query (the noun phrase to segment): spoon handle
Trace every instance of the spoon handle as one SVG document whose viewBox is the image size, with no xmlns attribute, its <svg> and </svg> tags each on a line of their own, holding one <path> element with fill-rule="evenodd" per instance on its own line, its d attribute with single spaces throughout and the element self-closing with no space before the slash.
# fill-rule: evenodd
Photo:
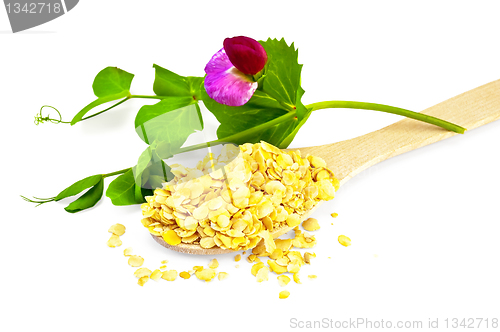
<svg viewBox="0 0 500 332">
<path fill-rule="evenodd" d="M 322 157 L 340 181 L 341 185 L 365 169 L 391 157 L 419 148 L 455 135 L 456 133 L 425 123 L 410 119 L 405 119 L 381 129 L 356 138 L 336 143 L 313 147 L 300 148 L 302 155 L 309 154 Z M 422 111 L 422 113 L 441 118 L 464 127 L 470 130 L 494 121 L 500 118 L 500 79 L 492 82 L 459 95 Z"/>
</svg>

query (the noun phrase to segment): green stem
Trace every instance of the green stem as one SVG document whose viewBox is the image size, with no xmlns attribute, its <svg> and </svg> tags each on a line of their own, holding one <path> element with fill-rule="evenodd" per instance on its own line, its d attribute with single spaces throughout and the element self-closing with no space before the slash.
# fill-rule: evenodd
<svg viewBox="0 0 500 332">
<path fill-rule="evenodd" d="M 129 98 L 137 98 L 154 99 L 164 99 L 168 98 L 168 96 L 164 96 L 150 95 L 130 95 Z"/>
<path fill-rule="evenodd" d="M 312 111 L 329 108 L 345 108 L 362 109 L 379 111 L 394 114 L 400 115 L 417 120 L 438 126 L 451 131 L 462 134 L 467 130 L 467 129 L 452 123 L 432 116 L 395 107 L 380 104 L 372 103 L 348 101 L 326 101 L 324 102 L 320 102 L 307 105 L 306 108 L 312 108 Z"/>
<path fill-rule="evenodd" d="M 119 171 L 111 172 L 112 173 L 103 174 L 103 178 L 114 176 L 120 174 L 122 174 L 126 172 L 131 169 L 130 166 L 129 168 L 123 169 Z"/>
<path fill-rule="evenodd" d="M 105 112 L 123 103 L 132 97 L 128 96 L 106 109 L 101 111 L 94 114 L 81 119 L 81 120 L 77 122 L 79 122 L 84 120 L 89 119 Z"/>
<path fill-rule="evenodd" d="M 216 140 L 211 141 L 206 143 L 202 143 L 194 145 L 179 149 L 178 152 L 179 153 L 187 152 L 202 148 L 211 146 L 216 145 L 220 143 L 229 143 L 240 140 L 240 139 L 252 134 L 252 133 L 261 131 L 274 126 L 280 123 L 293 118 L 297 116 L 295 111 L 291 111 L 286 114 L 267 122 L 248 129 L 226 137 Z"/>
</svg>

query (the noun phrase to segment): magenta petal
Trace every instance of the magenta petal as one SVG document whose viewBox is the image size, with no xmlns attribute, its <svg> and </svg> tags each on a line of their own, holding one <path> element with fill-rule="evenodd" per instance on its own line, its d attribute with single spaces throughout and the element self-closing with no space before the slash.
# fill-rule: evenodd
<svg viewBox="0 0 500 332">
<path fill-rule="evenodd" d="M 268 59 L 266 51 L 259 42 L 251 38 L 243 36 L 237 36 L 239 37 L 227 38 L 224 41 L 224 48 L 230 61 L 237 69 L 246 74 L 251 75 L 255 75 L 263 69 Z"/>
<path fill-rule="evenodd" d="M 205 67 L 206 76 L 204 82 L 205 89 L 208 95 L 217 102 L 230 106 L 240 106 L 246 104 L 258 87 L 258 83 L 253 81 L 233 66 L 223 48 L 221 50 L 216 53 Z"/>
</svg>

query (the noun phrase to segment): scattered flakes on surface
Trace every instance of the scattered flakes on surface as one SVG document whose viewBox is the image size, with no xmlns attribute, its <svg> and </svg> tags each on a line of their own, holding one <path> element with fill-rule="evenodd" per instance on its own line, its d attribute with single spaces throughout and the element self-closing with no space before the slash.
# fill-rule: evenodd
<svg viewBox="0 0 500 332">
<path fill-rule="evenodd" d="M 207 282 L 211 281 L 215 276 L 216 274 L 215 270 L 208 268 L 209 269 L 204 269 L 201 271 L 196 271 L 195 274 L 198 279 L 203 280 Z"/>
<path fill-rule="evenodd" d="M 315 231 L 320 229 L 320 226 L 317 219 L 313 218 L 307 218 L 302 224 L 302 226 L 305 230 L 310 231 Z"/>
<path fill-rule="evenodd" d="M 286 286 L 291 280 L 290 277 L 289 277 L 285 275 L 279 275 L 277 278 L 279 285 L 282 287 Z"/>
<path fill-rule="evenodd" d="M 316 241 L 315 237 L 305 232 L 300 231 L 298 228 L 295 228 L 295 236 L 292 242 L 293 247 L 300 248 L 311 248 L 315 246 L 317 242 Z"/>
<path fill-rule="evenodd" d="M 310 264 L 311 262 L 311 258 L 315 258 L 317 254 L 309 252 L 305 252 L 304 255 L 304 261 L 306 264 Z"/>
<path fill-rule="evenodd" d="M 135 277 L 140 278 L 144 277 L 145 276 L 150 276 L 152 272 L 147 268 L 138 268 L 134 273 Z"/>
<path fill-rule="evenodd" d="M 149 276 L 142 276 L 144 277 L 139 278 L 138 283 L 139 286 L 143 286 L 149 279 Z"/>
<path fill-rule="evenodd" d="M 168 262 L 168 260 L 162 260 L 161 263 L 162 264 L 166 265 Z"/>
<path fill-rule="evenodd" d="M 218 263 L 217 259 L 213 258 L 215 259 L 213 259 L 209 262 L 208 267 L 212 269 L 216 269 L 219 265 L 219 261 Z"/>
<path fill-rule="evenodd" d="M 308 278 L 311 279 L 315 279 L 318 277 L 315 275 L 308 275 Z"/>
<path fill-rule="evenodd" d="M 285 299 L 289 297 L 290 293 L 289 291 L 283 290 L 285 291 L 281 291 L 279 294 L 279 298 L 281 299 Z"/>
<path fill-rule="evenodd" d="M 331 259 L 331 257 L 328 257 L 328 259 Z"/>
<path fill-rule="evenodd" d="M 163 272 L 161 278 L 168 281 L 173 281 L 177 278 L 178 274 L 176 270 L 168 270 Z"/>
<path fill-rule="evenodd" d="M 295 283 L 300 284 L 301 284 L 300 277 L 299 279 L 299 275 L 298 273 L 294 273 L 293 275 L 293 279 Z"/>
<path fill-rule="evenodd" d="M 150 276 L 150 279 L 157 281 L 161 278 L 162 274 L 162 272 L 158 269 L 157 269 L 153 271 Z"/>
<path fill-rule="evenodd" d="M 346 247 L 350 246 L 351 244 L 351 239 L 348 237 L 344 235 L 340 235 L 338 238 L 338 242 L 342 245 Z"/>
<path fill-rule="evenodd" d="M 137 267 L 142 266 L 143 262 L 144 264 L 144 260 L 141 256 L 133 255 L 129 257 L 128 264 L 133 267 Z"/>
<path fill-rule="evenodd" d="M 235 256 L 234 259 L 236 262 L 240 261 L 241 259 L 241 255 L 239 254 Z"/>
<path fill-rule="evenodd" d="M 234 268 L 239 268 L 241 266 L 238 264 L 234 266 L 236 267 Z"/>
<path fill-rule="evenodd" d="M 192 275 L 188 272 L 182 271 L 184 272 L 180 272 L 179 275 L 181 278 L 185 279 L 189 279 L 191 276 Z"/>
<path fill-rule="evenodd" d="M 330 215 L 334 218 L 337 218 L 338 217 L 338 213 L 333 213 Z"/>
<path fill-rule="evenodd" d="M 260 268 L 257 273 L 256 276 L 257 282 L 268 281 L 268 278 L 269 268 L 264 266 L 265 267 Z"/>
<path fill-rule="evenodd" d="M 251 269 L 251 271 L 252 275 L 256 276 L 259 270 L 264 267 L 264 263 L 260 262 L 255 264 L 254 264 Z"/>
<path fill-rule="evenodd" d="M 246 251 L 244 251 L 243 250 L 242 255 L 245 255 L 246 253 Z"/>
<path fill-rule="evenodd" d="M 120 236 L 124 234 L 125 232 L 125 226 L 121 224 L 118 223 L 113 225 L 109 228 L 108 232 L 112 233 L 115 235 Z"/>
<path fill-rule="evenodd" d="M 125 249 L 124 250 L 124 256 L 128 257 L 132 255 L 132 248 L 130 247 Z"/>
<path fill-rule="evenodd" d="M 229 277 L 229 274 L 225 272 L 219 272 L 218 275 L 218 280 L 221 281 Z"/>
<path fill-rule="evenodd" d="M 164 270 L 168 267 L 166 265 L 162 265 L 161 267 L 160 265 L 160 270 Z"/>
<path fill-rule="evenodd" d="M 107 242 L 107 245 L 112 248 L 117 247 L 122 245 L 122 242 L 118 235 L 112 234 L 110 238 Z"/>
</svg>

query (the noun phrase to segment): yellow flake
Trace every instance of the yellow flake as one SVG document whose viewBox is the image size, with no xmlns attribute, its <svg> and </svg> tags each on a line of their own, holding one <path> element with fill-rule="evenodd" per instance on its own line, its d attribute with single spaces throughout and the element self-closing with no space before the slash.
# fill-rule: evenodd
<svg viewBox="0 0 500 332">
<path fill-rule="evenodd" d="M 130 247 L 125 249 L 124 250 L 124 256 L 129 257 L 127 256 L 131 256 L 132 252 L 132 248 Z"/>
<path fill-rule="evenodd" d="M 180 242 L 181 244 L 181 239 L 177 234 L 175 231 L 171 230 L 168 231 L 162 234 L 162 236 L 165 241 L 166 242 L 170 245 L 178 245 Z"/>
<path fill-rule="evenodd" d="M 292 214 L 291 214 L 287 217 L 286 222 L 287 223 L 289 227 L 294 227 L 299 225 L 300 223 L 300 217 L 298 214 L 294 213 Z"/>
<path fill-rule="evenodd" d="M 281 275 L 277 277 L 278 281 L 280 286 L 283 287 L 287 285 L 291 280 L 290 277 L 289 277 L 285 275 Z"/>
<path fill-rule="evenodd" d="M 168 262 L 168 260 L 163 260 L 162 259 L 161 264 L 167 264 Z"/>
<path fill-rule="evenodd" d="M 168 267 L 166 265 L 162 265 L 161 267 L 160 265 L 160 270 L 164 270 Z"/>
<path fill-rule="evenodd" d="M 310 264 L 311 257 L 312 258 L 316 257 L 316 253 L 305 252 L 304 255 L 304 261 L 306 264 Z"/>
<path fill-rule="evenodd" d="M 208 268 L 209 269 L 204 269 L 201 271 L 196 271 L 195 274 L 198 279 L 203 280 L 207 282 L 211 281 L 215 276 L 216 274 L 215 270 Z"/>
<path fill-rule="evenodd" d="M 301 267 L 300 263 L 296 260 L 295 260 L 291 262 L 287 265 L 287 271 L 291 273 L 295 273 L 299 272 Z"/>
<path fill-rule="evenodd" d="M 122 245 L 122 242 L 118 235 L 112 234 L 110 238 L 107 243 L 108 246 L 114 248 Z"/>
<path fill-rule="evenodd" d="M 144 264 L 144 259 L 140 256 L 134 255 L 132 255 L 129 257 L 128 264 L 133 267 L 137 267 L 142 266 L 143 262 Z"/>
<path fill-rule="evenodd" d="M 124 234 L 125 232 L 125 226 L 121 224 L 118 223 L 113 225 L 109 228 L 108 232 L 112 233 L 118 236 L 120 236 Z"/>
<path fill-rule="evenodd" d="M 282 266 L 277 264 L 276 261 L 269 259 L 267 262 L 271 270 L 277 274 L 281 274 L 287 272 L 287 268 L 286 266 Z"/>
<path fill-rule="evenodd" d="M 346 247 L 351 245 L 351 239 L 348 237 L 344 235 L 340 235 L 338 238 L 338 242 L 342 245 Z"/>
<path fill-rule="evenodd" d="M 214 247 L 216 245 L 213 237 L 203 237 L 200 241 L 200 246 L 203 248 L 208 249 Z"/>
<path fill-rule="evenodd" d="M 240 261 L 241 259 L 241 255 L 239 254 L 235 256 L 234 259 L 236 262 Z"/>
<path fill-rule="evenodd" d="M 181 272 L 180 271 L 179 276 L 184 279 L 189 279 L 191 276 L 192 275 L 188 273 L 190 272 L 183 272 L 185 271 Z"/>
<path fill-rule="evenodd" d="M 338 215 L 338 213 L 333 213 L 330 215 L 334 218 L 336 218 Z"/>
<path fill-rule="evenodd" d="M 208 267 L 212 269 L 216 269 L 219 265 L 218 261 L 216 260 L 218 259 L 213 258 L 215 259 L 213 259 L 209 262 Z"/>
<path fill-rule="evenodd" d="M 149 279 L 149 276 L 142 276 L 144 277 L 139 278 L 138 283 L 139 286 L 143 286 Z"/>
<path fill-rule="evenodd" d="M 277 247 L 269 257 L 270 257 L 270 258 L 275 260 L 283 257 L 283 253 L 282 249 L 278 248 Z"/>
<path fill-rule="evenodd" d="M 307 276 L 311 279 L 315 279 L 318 277 L 315 275 L 309 275 Z"/>
<path fill-rule="evenodd" d="M 264 263 L 260 262 L 259 262 L 255 264 L 254 264 L 251 269 L 251 271 L 252 275 L 256 276 L 259 270 L 264 267 Z"/>
<path fill-rule="evenodd" d="M 218 277 L 219 281 L 221 281 L 227 278 L 228 278 L 229 274 L 225 272 L 219 272 Z"/>
<path fill-rule="evenodd" d="M 162 275 L 162 272 L 158 269 L 157 269 L 153 271 L 150 276 L 150 279 L 157 281 L 159 280 Z"/>
<path fill-rule="evenodd" d="M 281 249 L 283 253 L 287 252 L 291 249 L 292 245 L 292 239 L 286 239 L 284 240 L 280 239 L 276 239 L 275 241 L 274 239 L 277 248 Z"/>
<path fill-rule="evenodd" d="M 152 272 L 147 268 L 138 268 L 134 273 L 135 277 L 140 278 L 144 277 L 145 276 L 150 276 Z"/>
<path fill-rule="evenodd" d="M 268 278 L 269 268 L 268 268 L 264 266 L 258 270 L 257 275 L 256 273 L 257 282 L 268 281 Z"/>
<path fill-rule="evenodd" d="M 284 290 L 286 291 L 281 291 L 279 294 L 279 298 L 281 299 L 285 299 L 289 297 L 290 293 L 291 292 Z"/>
<path fill-rule="evenodd" d="M 316 240 L 314 236 L 310 236 L 309 234 L 303 233 L 299 230 L 300 231 L 296 231 L 295 237 L 292 241 L 292 245 L 297 248 L 311 248 L 316 244 Z"/>
<path fill-rule="evenodd" d="M 276 246 L 273 238 L 269 231 L 265 230 L 264 230 L 259 233 L 260 237 L 262 237 L 264 241 L 264 243 L 265 249 L 267 253 L 272 254 L 276 248 Z"/>
<path fill-rule="evenodd" d="M 198 271 L 198 272 L 203 270 L 203 266 L 195 266 L 194 265 L 193 270 Z"/>
<path fill-rule="evenodd" d="M 317 219 L 313 218 L 309 218 L 303 222 L 302 225 L 303 228 L 308 231 L 315 231 L 320 229 Z"/>
<path fill-rule="evenodd" d="M 174 281 L 177 277 L 178 274 L 176 270 L 168 270 L 163 272 L 161 278 L 168 281 Z"/>
<path fill-rule="evenodd" d="M 237 264 L 236 266 L 235 264 L 235 268 L 239 268 L 241 266 Z"/>
<path fill-rule="evenodd" d="M 298 273 L 294 273 L 293 275 L 293 279 L 295 283 L 300 284 L 301 284 L 301 282 L 299 278 L 299 274 Z"/>
</svg>

